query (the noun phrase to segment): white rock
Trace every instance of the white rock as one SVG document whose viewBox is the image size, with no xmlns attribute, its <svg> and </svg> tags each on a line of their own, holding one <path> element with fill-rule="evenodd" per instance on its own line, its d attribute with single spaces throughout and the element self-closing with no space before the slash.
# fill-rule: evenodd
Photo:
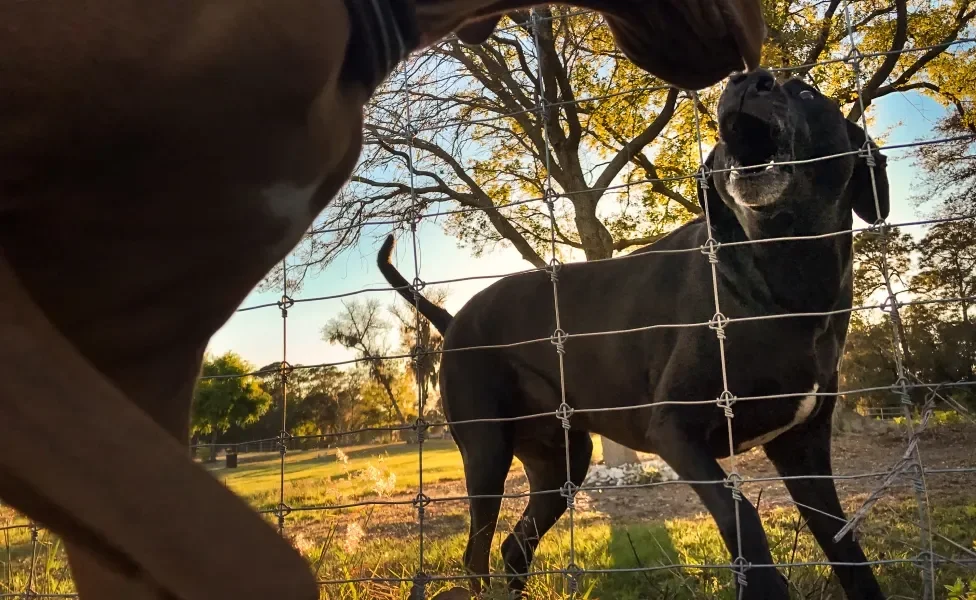
<svg viewBox="0 0 976 600">
<path fill-rule="evenodd" d="M 678 476 L 664 461 L 657 457 L 651 457 L 639 464 L 625 465 L 621 467 L 608 467 L 604 465 L 595 465 L 591 467 L 584 482 L 584 486 L 591 487 L 612 487 L 641 484 L 665 481 L 677 480 Z"/>
</svg>

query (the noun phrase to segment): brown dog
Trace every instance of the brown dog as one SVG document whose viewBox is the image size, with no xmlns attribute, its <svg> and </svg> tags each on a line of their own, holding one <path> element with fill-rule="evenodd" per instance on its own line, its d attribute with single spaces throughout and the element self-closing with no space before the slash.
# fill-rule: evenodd
<svg viewBox="0 0 976 600">
<path fill-rule="evenodd" d="M 0 497 L 64 537 L 80 595 L 93 599 L 317 599 L 316 583 L 300 556 L 242 502 L 187 459 L 189 400 L 207 342 L 268 270 L 283 259 L 349 176 L 360 152 L 363 105 L 383 77 L 406 55 L 460 28 L 461 39 L 476 43 L 490 35 L 502 11 L 531 5 L 532 0 L 119 0 L 0 0 L 0 366 Z M 621 48 L 635 63 L 679 86 L 693 88 L 714 84 L 733 70 L 756 66 L 765 32 L 757 0 L 579 0 L 573 4 L 603 11 Z"/>
</svg>

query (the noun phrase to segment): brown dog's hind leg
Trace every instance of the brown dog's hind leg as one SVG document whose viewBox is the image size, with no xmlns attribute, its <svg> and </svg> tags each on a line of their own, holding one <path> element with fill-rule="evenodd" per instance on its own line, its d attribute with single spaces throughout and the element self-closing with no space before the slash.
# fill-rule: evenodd
<svg viewBox="0 0 976 600">
<path fill-rule="evenodd" d="M 107 361 L 102 370 L 108 374 L 129 398 L 139 398 L 138 404 L 158 424 L 182 444 L 189 443 L 189 409 L 202 355 L 202 351 L 158 357 L 151 365 L 134 366 L 130 364 L 117 371 Z M 139 600 L 176 600 L 173 596 L 143 577 L 127 575 L 103 560 L 82 545 L 64 542 L 74 583 L 81 598 Z M 139 453 L 139 448 L 132 448 L 133 453 Z"/>
<path fill-rule="evenodd" d="M 167 595 L 142 577 L 126 575 L 100 560 L 83 546 L 68 542 L 64 542 L 73 579 L 80 598 L 84 599 L 127 600 L 175 600 L 173 596 Z"/>
<path fill-rule="evenodd" d="M 186 446 L 158 425 L 79 354 L 49 322 L 26 293 L 11 268 L 0 258 L 0 395 L 0 495 L 13 506 L 129 577 L 150 579 L 179 600 L 211 600 L 228 597 L 237 600 L 315 600 L 320 594 L 306 561 L 242 500 L 189 460 Z M 101 576 L 95 566 L 88 581 L 110 586 L 113 579 Z M 110 591 L 91 600 L 117 597 Z M 213 548 L 213 540 L 219 540 L 226 546 Z M 125 582 L 119 594 L 132 588 Z"/>
</svg>

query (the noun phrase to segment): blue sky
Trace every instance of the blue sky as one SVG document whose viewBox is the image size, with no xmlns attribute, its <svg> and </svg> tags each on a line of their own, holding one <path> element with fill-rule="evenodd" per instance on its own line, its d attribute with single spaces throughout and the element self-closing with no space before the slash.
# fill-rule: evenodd
<svg viewBox="0 0 976 600">
<path fill-rule="evenodd" d="M 459 248 L 455 239 L 444 233 L 437 222 L 424 222 L 418 230 L 422 279 L 426 281 L 448 280 L 475 275 L 501 274 L 529 268 L 513 249 L 500 248 L 479 258 Z M 282 359 L 282 321 L 278 308 L 270 307 L 236 314 L 211 340 L 210 351 L 216 353 L 234 350 L 257 367 Z M 358 245 L 345 251 L 328 268 L 306 283 L 298 297 L 317 297 L 386 286 L 375 265 L 376 252 L 388 229 L 375 228 L 364 235 Z M 871 110 L 873 118 L 872 135 L 885 135 L 884 144 L 897 144 L 935 138 L 934 126 L 945 110 L 935 101 L 913 92 L 904 94 L 893 94 L 879 100 Z M 342 308 L 340 299 L 296 304 L 288 313 L 288 361 L 293 364 L 316 364 L 342 361 L 353 357 L 348 351 L 323 341 L 321 335 L 322 326 Z M 917 183 L 925 174 L 914 167 L 910 149 L 887 151 L 889 158 L 888 174 L 892 196 L 891 223 L 911 221 L 919 216 L 910 198 L 917 191 Z M 449 283 L 447 309 L 454 312 L 476 292 L 490 284 L 492 279 Z M 408 279 L 413 279 L 412 250 L 405 237 L 397 249 L 395 262 Z M 280 292 L 255 293 L 246 299 L 242 306 L 276 302 Z M 387 306 L 395 300 L 394 292 L 375 292 L 368 294 Z"/>
</svg>

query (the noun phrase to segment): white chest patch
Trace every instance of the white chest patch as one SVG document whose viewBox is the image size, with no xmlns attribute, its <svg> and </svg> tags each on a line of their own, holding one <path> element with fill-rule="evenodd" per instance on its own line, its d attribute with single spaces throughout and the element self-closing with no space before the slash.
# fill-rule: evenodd
<svg viewBox="0 0 976 600">
<path fill-rule="evenodd" d="M 802 398 L 797 406 L 796 411 L 790 422 L 783 426 L 775 429 L 754 439 L 742 442 L 737 445 L 735 449 L 737 453 L 744 452 L 755 447 L 768 443 L 783 433 L 802 423 L 808 419 L 816 406 L 817 398 L 816 393 L 819 389 L 819 385 L 815 383 L 809 395 Z"/>
<path fill-rule="evenodd" d="M 283 254 L 291 250 L 309 227 L 316 216 L 313 212 L 311 202 L 321 183 L 318 180 L 306 186 L 299 187 L 289 182 L 279 182 L 261 191 L 269 213 L 274 217 L 287 223 L 286 229 L 280 240 L 273 246 L 272 251 L 276 254 Z"/>
</svg>

